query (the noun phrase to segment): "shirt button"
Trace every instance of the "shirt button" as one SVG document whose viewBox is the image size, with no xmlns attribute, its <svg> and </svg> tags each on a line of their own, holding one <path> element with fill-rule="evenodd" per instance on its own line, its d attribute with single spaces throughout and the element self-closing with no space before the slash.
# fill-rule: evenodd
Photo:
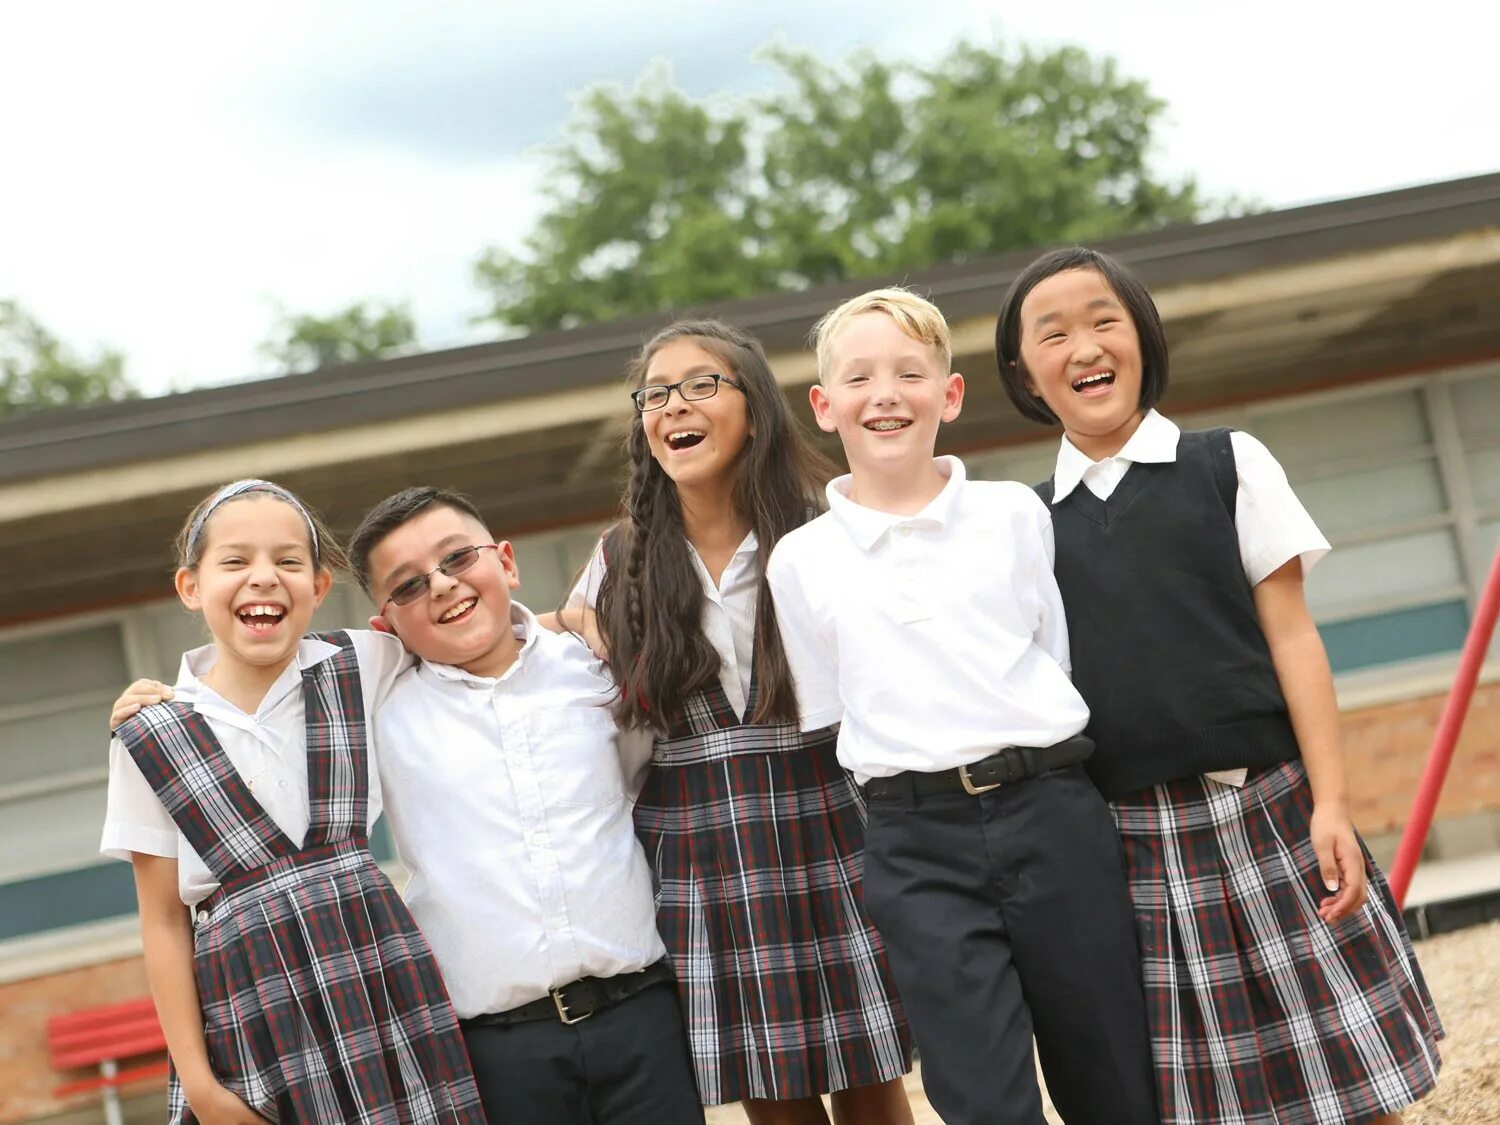
<svg viewBox="0 0 1500 1125">
<path fill-rule="evenodd" d="M 284 778 L 279 780 L 279 788 L 284 790 L 289 788 L 289 780 Z"/>
<path fill-rule="evenodd" d="M 910 537 L 912 530 L 909 526 L 902 526 L 900 529 L 900 535 L 903 537 Z"/>
<path fill-rule="evenodd" d="M 209 915 L 207 911 L 199 911 L 196 916 L 198 924 L 206 924 L 209 918 Z"/>
</svg>

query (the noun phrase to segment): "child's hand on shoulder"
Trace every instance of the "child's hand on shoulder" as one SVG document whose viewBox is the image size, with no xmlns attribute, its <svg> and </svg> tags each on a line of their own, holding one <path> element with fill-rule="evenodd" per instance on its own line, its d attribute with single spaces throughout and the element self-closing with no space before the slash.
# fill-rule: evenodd
<svg viewBox="0 0 1500 1125">
<path fill-rule="evenodd" d="M 173 689 L 169 686 L 151 679 L 140 679 L 131 684 L 115 702 L 110 715 L 110 730 L 114 730 L 145 706 L 169 700 L 174 697 Z"/>
<path fill-rule="evenodd" d="M 1318 914 L 1327 923 L 1332 924 L 1350 916 L 1365 903 L 1367 895 L 1366 870 L 1364 856 L 1346 808 L 1340 805 L 1315 805 L 1310 822 L 1312 844 L 1318 857 L 1320 877 L 1329 894 L 1319 903 Z"/>
</svg>

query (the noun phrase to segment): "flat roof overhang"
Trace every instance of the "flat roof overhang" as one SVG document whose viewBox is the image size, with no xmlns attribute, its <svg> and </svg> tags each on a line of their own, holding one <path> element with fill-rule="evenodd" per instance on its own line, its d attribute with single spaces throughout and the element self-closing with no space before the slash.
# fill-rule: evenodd
<svg viewBox="0 0 1500 1125">
<path fill-rule="evenodd" d="M 250 475 L 276 478 L 323 510 L 336 530 L 346 534 L 369 505 L 404 486 L 428 482 L 469 492 L 502 536 L 606 517 L 616 504 L 621 475 L 620 439 L 629 416 L 621 375 L 627 361 L 665 315 L 83 410 L 51 412 L 0 423 L 0 541 L 12 578 L 0 595 L 0 625 L 160 595 L 167 590 L 172 538 L 191 504 L 222 481 Z M 1100 245 L 1130 263 L 1152 289 L 1168 329 L 1174 375 L 1166 406 L 1180 412 L 1500 356 L 1500 175 L 1135 236 Z M 956 367 L 968 377 L 965 413 L 942 433 L 942 448 L 959 452 L 1029 440 L 1047 433 L 1017 417 L 999 387 L 993 360 L 993 310 L 1030 252 L 706 309 L 755 331 L 767 345 L 778 378 L 808 421 L 805 390 L 816 373 L 803 341 L 818 315 L 850 294 L 896 279 L 931 293 L 953 323 Z"/>
</svg>

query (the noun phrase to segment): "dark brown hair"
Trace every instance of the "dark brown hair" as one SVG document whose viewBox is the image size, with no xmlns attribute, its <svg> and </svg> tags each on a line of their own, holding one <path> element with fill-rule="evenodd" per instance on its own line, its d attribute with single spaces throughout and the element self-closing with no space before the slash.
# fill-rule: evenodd
<svg viewBox="0 0 1500 1125">
<path fill-rule="evenodd" d="M 420 486 L 406 489 L 382 500 L 367 512 L 351 536 L 349 544 L 349 564 L 352 572 L 362 588 L 369 594 L 371 577 L 369 566 L 370 556 L 385 538 L 423 512 L 435 507 L 445 507 L 471 517 L 484 527 L 485 521 L 471 500 L 461 493 L 431 486 Z"/>
<path fill-rule="evenodd" d="M 1168 346 L 1160 315 L 1147 289 L 1120 263 L 1106 254 L 1084 247 L 1071 247 L 1047 252 L 1033 261 L 1015 279 L 1001 304 L 996 327 L 996 355 L 1001 380 L 1012 403 L 1025 418 L 1045 424 L 1058 424 L 1059 418 L 1028 386 L 1029 376 L 1022 361 L 1020 345 L 1021 309 L 1025 299 L 1037 285 L 1058 273 L 1088 268 L 1100 274 L 1121 302 L 1132 320 L 1140 342 L 1142 372 L 1139 405 L 1142 412 L 1153 408 L 1165 394 L 1168 380 Z"/>
<path fill-rule="evenodd" d="M 677 490 L 651 454 L 640 413 L 635 414 L 626 441 L 629 471 L 621 522 L 606 536 L 607 570 L 598 598 L 598 625 L 609 650 L 608 662 L 621 690 L 615 713 L 622 725 L 666 729 L 681 718 L 686 700 L 718 681 L 722 659 L 702 631 L 704 592 L 691 561 Z M 752 433 L 739 459 L 733 494 L 734 504 L 756 533 L 759 577 L 754 662 L 757 702 L 748 722 L 793 723 L 799 719 L 795 691 L 776 622 L 764 565 L 779 539 L 822 507 L 824 486 L 835 466 L 815 448 L 787 405 L 759 342 L 746 332 L 715 320 L 676 322 L 652 337 L 630 368 L 631 384 L 639 387 L 654 355 L 667 344 L 689 340 L 714 356 L 743 387 Z"/>
<path fill-rule="evenodd" d="M 289 490 L 268 481 L 243 481 L 216 489 L 200 501 L 188 515 L 175 540 L 179 568 L 197 570 L 207 543 L 213 514 L 225 505 L 245 500 L 269 497 L 288 505 L 304 518 L 314 534 L 308 535 L 315 568 L 339 571 L 347 568 L 348 560 L 338 542 L 317 512 Z M 224 496 L 225 491 L 243 485 L 242 490 Z"/>
</svg>

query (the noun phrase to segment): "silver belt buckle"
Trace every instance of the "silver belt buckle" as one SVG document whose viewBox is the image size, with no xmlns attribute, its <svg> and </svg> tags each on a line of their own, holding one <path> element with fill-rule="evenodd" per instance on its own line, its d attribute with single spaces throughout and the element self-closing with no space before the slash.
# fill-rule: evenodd
<svg viewBox="0 0 1500 1125">
<path fill-rule="evenodd" d="M 560 989 L 553 989 L 548 992 L 554 1002 L 560 1021 L 565 1025 L 573 1025 L 591 1017 L 594 1012 L 588 1012 L 575 1018 L 570 1018 L 568 1006 L 563 1002 Z"/>
<path fill-rule="evenodd" d="M 982 785 L 976 785 L 971 779 L 968 765 L 960 766 L 958 771 L 964 791 L 971 795 L 979 795 L 1001 787 L 1002 782 L 993 783 Z"/>
</svg>

